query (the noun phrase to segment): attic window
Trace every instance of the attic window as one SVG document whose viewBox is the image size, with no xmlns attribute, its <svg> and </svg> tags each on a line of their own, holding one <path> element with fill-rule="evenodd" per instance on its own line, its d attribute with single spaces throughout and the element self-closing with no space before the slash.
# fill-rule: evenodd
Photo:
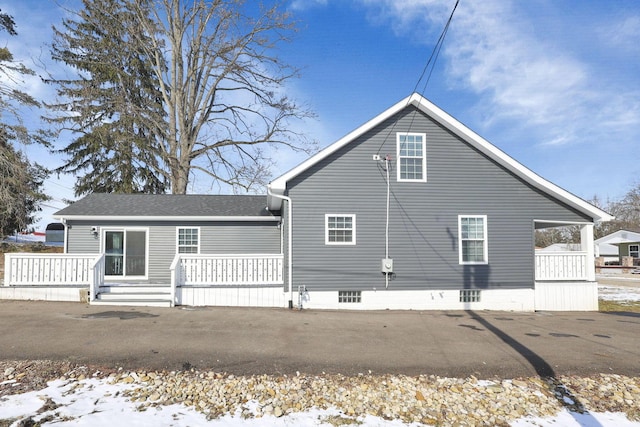
<svg viewBox="0 0 640 427">
<path fill-rule="evenodd" d="M 414 133 L 397 133 L 397 180 L 400 182 L 426 182 L 426 134 Z"/>
</svg>

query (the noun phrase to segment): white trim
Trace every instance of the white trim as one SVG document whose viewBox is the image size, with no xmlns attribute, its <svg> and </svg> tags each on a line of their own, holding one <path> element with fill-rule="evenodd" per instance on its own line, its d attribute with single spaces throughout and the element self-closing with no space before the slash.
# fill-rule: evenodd
<svg viewBox="0 0 640 427">
<path fill-rule="evenodd" d="M 426 133 L 402 132 L 396 132 L 396 161 L 397 177 L 396 175 L 397 182 L 427 182 L 427 167 L 426 140 Z M 422 178 L 418 179 L 401 179 L 401 158 L 416 158 L 418 157 L 406 156 L 400 156 L 400 136 L 418 136 L 422 138 L 422 154 L 421 158 L 422 162 Z"/>
<path fill-rule="evenodd" d="M 193 255 L 195 253 L 183 253 L 179 252 L 180 245 L 179 240 L 180 230 L 193 230 L 193 229 L 197 230 L 197 245 L 195 246 L 197 250 L 196 254 L 200 254 L 201 242 L 201 228 L 197 226 L 191 227 L 193 226 L 176 226 L 176 254 L 182 254 L 189 255 L 189 254 Z M 185 247 L 193 247 L 193 245 L 182 245 Z"/>
<path fill-rule="evenodd" d="M 613 216 L 594 206 L 569 192 L 546 180 L 518 162 L 477 134 L 419 94 L 414 93 L 335 142 L 281 176 L 273 180 L 269 185 L 271 192 L 282 195 L 286 188 L 287 182 L 340 149 L 352 141 L 410 105 L 414 106 L 446 128 L 514 174 L 545 193 L 559 200 L 598 221 L 606 222 L 612 220 Z M 268 208 L 273 211 L 280 210 L 281 202 L 276 198 L 268 196 Z"/>
<path fill-rule="evenodd" d="M 632 252 L 631 247 L 634 246 L 637 248 L 634 252 L 636 252 L 636 255 L 638 255 L 640 252 L 640 245 L 636 244 L 629 244 L 628 249 L 628 256 L 636 258 L 639 256 L 636 256 L 634 257 L 631 253 Z"/>
<path fill-rule="evenodd" d="M 325 245 L 351 246 L 356 245 L 356 214 L 350 214 L 332 213 L 330 214 L 325 214 Z M 329 240 L 329 231 L 328 222 L 330 217 L 334 217 L 351 218 L 352 224 L 352 229 L 351 227 L 352 235 L 352 240 L 348 242 L 335 242 Z"/>
<path fill-rule="evenodd" d="M 533 282 L 530 288 L 520 289 L 481 289 L 481 301 L 468 303 L 460 302 L 460 289 L 402 290 L 361 290 L 361 303 L 338 303 L 338 291 L 315 291 L 307 287 L 307 292 L 304 293 L 303 309 L 357 310 L 486 310 L 515 311 L 529 312 L 534 310 L 534 287 Z"/>
<path fill-rule="evenodd" d="M 112 216 L 106 215 L 54 215 L 51 217 L 64 221 L 71 220 L 78 221 L 82 220 L 99 221 L 169 221 L 177 222 L 198 221 L 218 221 L 222 222 L 227 221 L 248 222 L 255 221 L 280 221 L 280 216 L 136 216 L 126 215 L 120 216 L 116 215 Z"/>
<path fill-rule="evenodd" d="M 99 242 L 100 253 L 104 254 L 106 259 L 107 254 L 106 254 L 104 246 L 106 237 L 106 232 L 121 231 L 125 233 L 125 237 L 128 231 L 145 231 L 145 272 L 144 276 L 138 275 L 107 275 L 105 270 L 105 279 L 112 281 L 135 280 L 148 280 L 149 270 L 149 227 L 106 227 L 102 226 L 100 232 L 100 244 Z M 123 263 L 125 262 L 126 256 L 126 236 L 123 245 Z"/>
<path fill-rule="evenodd" d="M 488 226 L 487 215 L 458 215 L 458 236 L 459 258 L 459 265 L 485 265 L 489 263 L 488 254 Z M 483 261 L 479 262 L 475 261 L 463 261 L 462 238 L 462 219 L 469 219 L 471 218 L 478 219 L 483 219 Z M 480 240 L 478 239 L 464 239 L 467 240 Z"/>
</svg>

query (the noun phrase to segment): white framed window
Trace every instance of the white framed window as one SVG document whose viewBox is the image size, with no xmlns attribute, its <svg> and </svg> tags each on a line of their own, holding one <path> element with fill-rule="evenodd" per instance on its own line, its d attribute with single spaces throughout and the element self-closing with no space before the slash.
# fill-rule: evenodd
<svg viewBox="0 0 640 427">
<path fill-rule="evenodd" d="M 397 180 L 400 182 L 426 182 L 426 134 L 422 133 L 397 133 Z"/>
<path fill-rule="evenodd" d="M 148 253 L 148 229 L 126 228 L 102 228 L 102 250 L 105 255 L 105 275 L 111 279 L 125 279 L 130 278 L 143 279 L 147 279 Z"/>
<path fill-rule="evenodd" d="M 640 257 L 640 245 L 635 244 L 633 245 L 629 245 L 629 256 L 635 258 L 636 258 Z"/>
<path fill-rule="evenodd" d="M 178 227 L 177 230 L 177 253 L 188 254 L 200 254 L 200 229 L 197 227 Z"/>
<path fill-rule="evenodd" d="M 356 245 L 356 216 L 353 214 L 325 214 L 325 244 L 330 245 Z"/>
<path fill-rule="evenodd" d="M 459 260 L 460 264 L 488 264 L 487 220 L 487 215 L 461 215 L 458 217 L 459 227 Z"/>
</svg>

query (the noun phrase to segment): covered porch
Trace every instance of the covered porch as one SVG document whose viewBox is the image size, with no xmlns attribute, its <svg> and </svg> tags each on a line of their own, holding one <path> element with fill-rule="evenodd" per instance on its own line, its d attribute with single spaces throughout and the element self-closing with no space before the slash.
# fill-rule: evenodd
<svg viewBox="0 0 640 427">
<path fill-rule="evenodd" d="M 594 227 L 593 223 L 577 223 L 542 221 L 534 221 L 535 230 L 563 227 L 579 227 L 580 243 L 566 247 L 572 250 L 562 250 L 546 252 L 539 250 L 535 250 L 534 260 L 535 266 L 535 285 L 534 290 L 536 311 L 598 311 L 598 292 L 595 274 L 595 260 Z"/>
</svg>

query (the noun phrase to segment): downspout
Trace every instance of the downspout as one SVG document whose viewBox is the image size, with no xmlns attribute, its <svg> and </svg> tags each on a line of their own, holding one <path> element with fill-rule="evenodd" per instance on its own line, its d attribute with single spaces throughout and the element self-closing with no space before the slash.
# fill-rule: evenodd
<svg viewBox="0 0 640 427">
<path fill-rule="evenodd" d="M 268 195 L 283 200 L 287 202 L 287 245 L 288 249 L 287 258 L 287 264 L 288 268 L 287 279 L 290 292 L 289 307 L 291 310 L 293 307 L 293 294 L 292 271 L 292 199 L 286 196 L 273 193 L 270 186 L 268 184 L 267 189 Z M 284 253 L 284 247 L 282 247 L 280 251 Z M 284 228 L 281 232 L 284 233 Z M 282 242 L 285 239 L 281 239 Z"/>
<path fill-rule="evenodd" d="M 385 259 L 389 259 L 389 218 L 390 196 L 390 191 L 389 168 L 389 156 L 385 156 L 385 164 L 387 185 L 386 204 L 386 213 L 385 236 Z M 385 273 L 385 289 L 388 289 L 389 283 L 389 273 Z"/>
</svg>

